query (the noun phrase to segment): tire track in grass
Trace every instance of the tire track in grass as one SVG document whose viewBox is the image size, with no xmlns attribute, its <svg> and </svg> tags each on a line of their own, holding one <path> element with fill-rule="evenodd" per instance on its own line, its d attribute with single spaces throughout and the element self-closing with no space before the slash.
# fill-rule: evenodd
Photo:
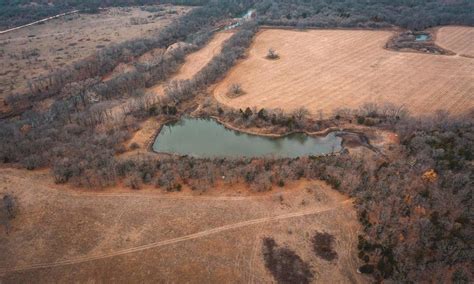
<svg viewBox="0 0 474 284">
<path fill-rule="evenodd" d="M 351 198 L 340 203 L 340 206 L 336 206 L 331 208 L 327 208 L 302 211 L 267 217 L 244 221 L 222 226 L 192 234 L 157 242 L 152 243 L 145 245 L 124 249 L 109 253 L 86 256 L 54 262 L 40 263 L 25 265 L 9 268 L 0 268 L 0 275 L 4 275 L 8 273 L 18 272 L 37 269 L 51 268 L 82 263 L 97 260 L 119 256 L 138 252 L 159 247 L 176 244 L 182 242 L 201 238 L 222 232 L 254 225 L 288 219 L 328 212 L 352 203 Z"/>
</svg>

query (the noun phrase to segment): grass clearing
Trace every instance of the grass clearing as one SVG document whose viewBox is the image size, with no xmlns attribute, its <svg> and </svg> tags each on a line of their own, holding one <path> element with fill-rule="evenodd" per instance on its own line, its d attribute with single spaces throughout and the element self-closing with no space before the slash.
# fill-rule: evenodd
<svg viewBox="0 0 474 284">
<path fill-rule="evenodd" d="M 5 257 L 0 260 L 0 280 L 7 282 L 49 282 L 53 281 L 66 282 L 115 277 L 123 281 L 145 281 L 201 282 L 225 282 L 272 281 L 272 276 L 265 267 L 261 250 L 263 238 L 268 236 L 289 247 L 311 266 L 317 280 L 363 281 L 363 276 L 357 274 L 356 244 L 359 227 L 352 202 L 323 183 L 302 181 L 285 187 L 284 191 L 255 194 L 235 186 L 231 188 L 218 187 L 200 195 L 186 188 L 180 193 L 166 194 L 157 189 L 149 188 L 134 192 L 118 187 L 101 192 L 82 191 L 66 186 L 56 186 L 47 171 L 30 171 L 2 168 L 0 172 L 1 194 L 10 193 L 16 196 L 20 209 L 16 219 L 12 222 L 10 234 L 0 233 L 0 248 Z M 341 241 L 334 248 L 340 253 L 337 266 L 327 264 L 315 257 L 311 250 L 311 235 L 318 230 L 329 231 Z"/>
</svg>

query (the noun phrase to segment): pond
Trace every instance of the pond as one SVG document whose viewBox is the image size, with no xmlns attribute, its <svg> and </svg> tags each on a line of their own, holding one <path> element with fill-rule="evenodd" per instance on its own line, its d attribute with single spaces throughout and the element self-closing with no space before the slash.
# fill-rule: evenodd
<svg viewBox="0 0 474 284">
<path fill-rule="evenodd" d="M 229 129 L 212 119 L 204 119 L 184 118 L 184 119 L 166 124 L 162 128 L 153 145 L 154 152 L 183 155 L 188 155 L 201 158 L 224 157 L 261 157 L 265 156 L 286 157 L 294 158 L 304 156 L 314 156 L 328 154 L 340 151 L 341 147 L 342 138 L 337 136 L 335 132 L 330 133 L 324 137 L 312 137 L 302 133 L 296 133 L 277 138 L 264 136 L 253 135 Z"/>
<path fill-rule="evenodd" d="M 418 34 L 420 35 L 416 35 L 415 40 L 418 41 L 427 41 L 429 39 L 429 35 L 425 34 Z"/>
</svg>

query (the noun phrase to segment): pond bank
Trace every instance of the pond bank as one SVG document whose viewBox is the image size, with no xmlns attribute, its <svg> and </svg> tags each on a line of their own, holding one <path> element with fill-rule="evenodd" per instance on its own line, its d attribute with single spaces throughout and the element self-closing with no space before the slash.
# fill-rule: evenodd
<svg viewBox="0 0 474 284">
<path fill-rule="evenodd" d="M 163 125 L 153 145 L 152 150 L 159 153 L 187 155 L 203 158 L 228 157 L 245 157 L 250 158 L 271 156 L 285 158 L 293 158 L 307 156 L 317 156 L 338 153 L 343 150 L 342 145 L 342 138 L 337 131 L 328 132 L 325 137 L 308 135 L 303 132 L 294 132 L 286 135 L 278 136 L 268 136 L 251 134 L 228 128 L 217 120 L 213 118 L 193 118 L 187 117 Z"/>
</svg>

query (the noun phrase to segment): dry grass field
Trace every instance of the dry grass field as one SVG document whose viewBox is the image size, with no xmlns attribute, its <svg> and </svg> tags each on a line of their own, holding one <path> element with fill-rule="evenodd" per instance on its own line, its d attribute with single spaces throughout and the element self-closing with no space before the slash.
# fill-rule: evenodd
<svg viewBox="0 0 474 284">
<path fill-rule="evenodd" d="M 439 28 L 436 34 L 436 44 L 444 48 L 452 51 L 456 53 L 461 56 L 464 56 L 474 58 L 474 27 L 447 26 L 445 27 Z"/>
<path fill-rule="evenodd" d="M 187 12 L 191 8 L 180 6 L 161 5 L 162 11 L 158 12 L 149 12 L 137 7 L 129 8 L 110 8 L 98 14 L 76 14 L 53 20 L 41 25 L 36 25 L 5 34 L 0 36 L 0 61 L 2 67 L 0 71 L 0 98 L 4 98 L 8 94 L 25 90 L 27 80 L 32 79 L 85 57 L 102 48 L 112 43 L 118 43 L 135 38 L 150 35 L 158 29 L 168 24 L 173 20 Z M 132 24 L 132 19 L 141 19 L 142 24 Z"/>
<path fill-rule="evenodd" d="M 460 113 L 474 107 L 474 60 L 464 57 L 390 51 L 382 48 L 393 34 L 388 31 L 336 30 L 317 30 L 301 31 L 268 29 L 261 31 L 257 36 L 249 52 L 248 57 L 231 70 L 224 80 L 214 86 L 214 94 L 218 101 L 235 108 L 255 107 L 278 108 L 288 111 L 301 107 L 306 107 L 312 112 L 330 115 L 338 108 L 357 108 L 365 103 L 391 103 L 404 106 L 412 113 L 418 115 L 430 114 L 439 109 L 444 109 L 454 113 Z M 245 94 L 236 98 L 229 98 L 227 94 L 230 86 L 235 83 L 240 84 Z M 281 57 L 276 60 L 269 60 L 265 58 L 269 48 L 274 48 Z"/>
<path fill-rule="evenodd" d="M 185 189 L 180 193 L 164 194 L 160 189 L 148 188 L 138 191 L 116 188 L 103 191 L 80 191 L 64 186 L 55 185 L 47 171 L 30 171 L 2 168 L 0 172 L 1 194 L 10 193 L 16 195 L 20 209 L 8 236 L 0 226 L 0 282 L 5 283 L 97 282 L 110 281 L 122 283 L 139 282 L 210 283 L 254 283 L 271 282 L 273 278 L 264 265 L 262 253 L 262 237 L 272 237 L 281 246 L 286 246 L 297 253 L 303 260 L 309 263 L 314 274 L 314 282 L 325 283 L 361 283 L 368 280 L 355 272 L 358 266 L 356 247 L 359 226 L 351 201 L 321 182 L 310 182 L 304 181 L 262 194 L 251 193 L 238 186 L 221 186 L 201 194 Z M 317 230 L 334 234 L 337 260 L 329 262 L 317 257 L 311 249 L 311 238 Z"/>
<path fill-rule="evenodd" d="M 197 73 L 210 62 L 214 56 L 220 53 L 223 43 L 233 35 L 233 31 L 223 31 L 215 34 L 211 40 L 204 47 L 193 53 L 189 54 L 186 58 L 184 63 L 176 74 L 168 81 L 179 80 L 187 80 L 192 79 L 195 74 Z M 151 93 L 159 95 L 163 95 L 164 87 L 162 83 L 161 83 L 147 90 Z"/>
</svg>

